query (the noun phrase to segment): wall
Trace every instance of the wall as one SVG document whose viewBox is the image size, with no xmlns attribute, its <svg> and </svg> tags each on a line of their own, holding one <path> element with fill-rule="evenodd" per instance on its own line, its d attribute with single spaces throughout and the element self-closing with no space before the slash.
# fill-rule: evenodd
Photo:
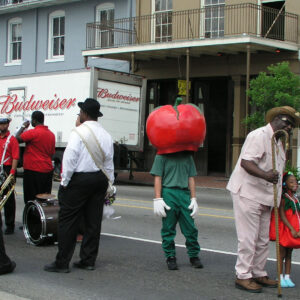
<svg viewBox="0 0 300 300">
<path fill-rule="evenodd" d="M 74 70 L 84 68 L 84 61 L 81 53 L 86 47 L 86 24 L 95 21 L 95 7 L 100 4 L 108 1 L 104 1 L 91 0 L 62 5 L 51 6 L 9 14 L 1 15 L 0 22 L 0 76 L 8 76 L 26 74 L 31 74 L 37 72 L 47 72 L 69 70 Z M 65 10 L 65 52 L 64 61 L 58 62 L 44 62 L 47 58 L 48 44 L 48 15 L 56 10 Z M 23 21 L 22 24 L 22 64 L 19 66 L 3 66 L 6 62 L 7 44 L 7 24 L 8 20 L 15 17 L 21 17 Z M 129 63 L 121 61 L 98 59 L 90 59 L 90 65 L 127 72 L 129 69 Z M 131 14 L 130 9 L 130 0 L 126 1 L 122 0 L 114 0 L 115 6 L 115 18 L 124 18 Z"/>
<path fill-rule="evenodd" d="M 299 18 L 300 12 L 300 1 L 298 0 L 286 0 L 286 5 L 285 10 L 286 12 L 290 12 L 298 15 L 298 33 L 297 31 L 298 37 L 298 44 L 300 40 L 300 22 Z M 288 30 L 288 29 L 289 28 L 285 29 Z"/>
</svg>

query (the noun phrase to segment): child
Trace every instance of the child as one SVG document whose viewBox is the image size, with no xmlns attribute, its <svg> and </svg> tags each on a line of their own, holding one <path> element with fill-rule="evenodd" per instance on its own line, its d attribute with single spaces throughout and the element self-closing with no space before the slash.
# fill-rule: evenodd
<svg viewBox="0 0 300 300">
<path fill-rule="evenodd" d="M 185 151 L 167 154 L 157 155 L 156 156 L 150 173 L 155 176 L 154 181 L 154 189 L 155 193 L 154 204 L 154 213 L 162 218 L 162 227 L 161 231 L 162 241 L 162 247 L 165 253 L 167 260 L 167 265 L 169 270 L 178 270 L 176 260 L 174 239 L 176 234 L 176 225 L 179 221 L 180 228 L 186 239 L 186 245 L 191 265 L 196 268 L 204 268 L 198 256 L 200 249 L 198 242 L 198 232 L 193 219 L 197 213 L 198 207 L 196 199 L 195 183 L 194 178 L 197 174 L 191 151 Z"/>
<path fill-rule="evenodd" d="M 291 267 L 291 260 L 293 248 L 300 248 L 300 204 L 296 194 L 298 187 L 297 179 L 292 172 L 284 173 L 283 180 L 283 193 L 281 202 L 279 208 L 279 214 L 280 218 L 279 223 L 279 231 L 280 253 L 280 267 L 281 273 L 280 277 L 281 287 L 294 287 L 295 285 L 292 281 L 290 277 Z M 271 221 L 271 225 L 273 228 L 274 233 L 274 225 L 275 221 L 273 217 Z M 285 276 L 283 273 L 283 263 L 284 261 L 285 272 Z M 270 237 L 273 241 L 272 235 L 270 231 Z"/>
</svg>

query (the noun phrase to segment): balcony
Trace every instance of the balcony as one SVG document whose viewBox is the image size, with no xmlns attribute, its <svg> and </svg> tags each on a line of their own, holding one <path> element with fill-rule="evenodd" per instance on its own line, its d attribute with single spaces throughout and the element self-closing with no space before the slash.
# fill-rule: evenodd
<svg viewBox="0 0 300 300">
<path fill-rule="evenodd" d="M 209 45 L 217 45 L 226 48 L 226 45 L 237 44 L 243 41 L 248 44 L 254 42 L 261 45 L 254 50 L 260 50 L 264 51 L 269 46 L 273 49 L 280 46 L 289 50 L 293 50 L 297 49 L 298 35 L 298 15 L 270 8 L 259 6 L 254 4 L 246 3 L 247 4 L 229 5 L 222 5 L 208 8 L 169 12 L 130 18 L 118 19 L 104 23 L 87 23 L 87 31 L 86 50 L 82 52 L 84 56 L 102 55 L 107 57 L 116 58 L 114 54 L 128 51 L 137 53 L 146 49 L 168 49 L 184 47 L 197 47 L 205 46 L 209 53 Z M 244 47 L 233 49 L 233 47 L 229 47 L 231 52 L 236 52 L 243 51 Z"/>
</svg>

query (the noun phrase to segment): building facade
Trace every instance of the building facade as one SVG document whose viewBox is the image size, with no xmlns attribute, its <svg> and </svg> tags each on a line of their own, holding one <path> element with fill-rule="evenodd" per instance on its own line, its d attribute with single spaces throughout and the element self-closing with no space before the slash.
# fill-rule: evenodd
<svg viewBox="0 0 300 300">
<path fill-rule="evenodd" d="M 13 120 L 10 127 L 12 131 L 23 122 L 23 118 L 29 118 L 33 110 L 44 109 L 46 117 L 45 122 L 56 135 L 57 147 L 60 147 L 60 157 L 68 139 L 68 135 L 74 126 L 76 115 L 73 110 L 78 111 L 77 103 L 94 94 L 92 90 L 92 81 L 90 69 L 97 68 L 122 72 L 129 72 L 129 62 L 96 57 L 89 60 L 88 66 L 82 55 L 81 51 L 86 48 L 86 23 L 94 22 L 110 24 L 116 19 L 135 16 L 135 2 L 131 0 L 28 0 L 0 0 L 0 113 L 12 114 Z M 110 45 L 112 37 L 110 32 L 103 30 L 98 30 L 95 45 L 102 46 Z"/>
<path fill-rule="evenodd" d="M 86 46 L 86 24 L 90 22 L 109 22 L 113 19 L 131 16 L 135 9 L 132 1 L 115 0 L 111 1 L 91 0 L 86 1 L 74 0 L 42 0 L 38 1 L 34 0 L 0 0 L 0 77 L 52 72 L 56 71 L 77 70 L 85 67 L 81 52 Z M 90 66 L 100 66 L 103 68 L 128 71 L 128 63 L 114 60 L 93 59 L 89 61 Z M 102 45 L 105 41 L 107 34 L 102 32 Z"/>
<path fill-rule="evenodd" d="M 95 24 L 87 24 L 87 40 L 86 49 L 82 52 L 84 57 L 90 61 L 92 57 L 103 57 L 128 61 L 131 65 L 131 72 L 147 77 L 147 102 L 146 117 L 157 105 L 173 104 L 177 94 L 182 95 L 185 101 L 198 105 L 204 112 L 207 124 L 207 137 L 204 144 L 194 156 L 199 174 L 224 174 L 228 177 L 236 162 L 247 133 L 242 121 L 251 112 L 246 94 L 250 79 L 267 70 L 267 66 L 288 60 L 292 72 L 299 74 L 299 24 L 300 2 L 296 0 L 279 1 L 275 0 L 206 0 L 192 1 L 170 0 L 136 0 L 136 16 L 117 20 L 112 24 L 103 24 L 99 27 L 108 31 L 113 38 L 110 45 L 99 46 L 93 37 L 96 29 Z M 150 168 L 155 152 L 149 142 L 145 139 L 145 169 Z M 295 132 L 292 141 L 292 164 L 297 165 L 297 132 Z"/>
</svg>

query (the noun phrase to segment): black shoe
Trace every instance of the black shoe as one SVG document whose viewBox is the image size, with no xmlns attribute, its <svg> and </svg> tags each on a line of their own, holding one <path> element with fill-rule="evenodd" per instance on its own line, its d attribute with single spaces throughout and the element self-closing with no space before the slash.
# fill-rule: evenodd
<svg viewBox="0 0 300 300">
<path fill-rule="evenodd" d="M 174 257 L 168 257 L 166 262 L 167 262 L 168 269 L 171 270 L 178 270 L 178 267 L 176 262 L 176 258 Z"/>
<path fill-rule="evenodd" d="M 9 235 L 14 234 L 14 228 L 9 227 L 7 228 L 6 229 L 4 233 L 5 235 Z"/>
<path fill-rule="evenodd" d="M 193 267 L 196 268 L 203 268 L 203 264 L 202 264 L 200 259 L 197 257 L 192 257 L 191 259 L 190 257 L 190 262 Z"/>
<path fill-rule="evenodd" d="M 95 270 L 95 266 L 93 265 L 87 265 L 82 262 L 83 261 L 77 261 L 79 262 L 74 262 L 73 265 L 75 268 L 78 268 L 91 271 L 91 270 Z"/>
<path fill-rule="evenodd" d="M 11 261 L 10 264 L 4 266 L 0 268 L 0 275 L 7 274 L 13 272 L 16 266 L 16 263 L 13 261 Z"/>
<path fill-rule="evenodd" d="M 44 270 L 48 272 L 66 273 L 69 273 L 70 271 L 71 270 L 67 267 L 65 268 L 57 267 L 57 266 L 55 262 L 52 263 L 44 266 Z"/>
</svg>

